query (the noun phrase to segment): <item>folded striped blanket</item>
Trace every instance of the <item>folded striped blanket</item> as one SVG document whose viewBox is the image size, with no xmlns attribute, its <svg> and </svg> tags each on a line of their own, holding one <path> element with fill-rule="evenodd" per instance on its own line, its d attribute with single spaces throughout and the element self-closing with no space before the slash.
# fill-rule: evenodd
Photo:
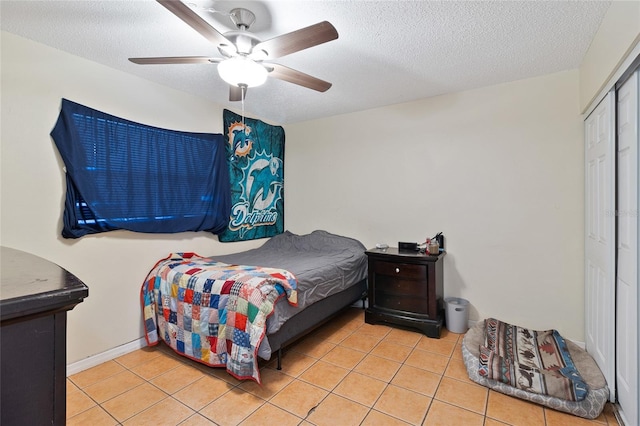
<svg viewBox="0 0 640 426">
<path fill-rule="evenodd" d="M 485 321 L 484 345 L 480 345 L 479 366 L 479 375 L 494 380 L 531 392 L 555 397 L 569 401 L 583 401 L 587 394 L 588 387 L 575 367 L 565 342 L 557 330 L 537 331 L 531 330 L 512 325 L 490 318 Z"/>
<path fill-rule="evenodd" d="M 277 300 L 285 294 L 290 304 L 297 306 L 296 278 L 286 270 L 253 266 L 233 265 L 213 261 L 191 253 L 176 253 L 157 263 L 150 272 L 142 285 L 141 298 L 144 320 L 145 338 L 150 346 L 156 345 L 160 338 L 178 353 L 207 365 L 218 367 L 225 366 L 228 372 L 239 379 L 252 379 L 260 383 L 257 354 L 258 348 L 266 332 L 266 319 L 272 313 Z"/>
</svg>

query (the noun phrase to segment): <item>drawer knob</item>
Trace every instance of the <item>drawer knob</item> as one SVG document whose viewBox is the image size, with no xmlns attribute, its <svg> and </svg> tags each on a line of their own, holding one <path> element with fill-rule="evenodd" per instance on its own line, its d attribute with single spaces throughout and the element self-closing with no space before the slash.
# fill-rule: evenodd
<svg viewBox="0 0 640 426">
<path fill-rule="evenodd" d="M 396 273 L 399 273 L 400 271 L 400 269 L 396 267 L 395 270 Z"/>
</svg>

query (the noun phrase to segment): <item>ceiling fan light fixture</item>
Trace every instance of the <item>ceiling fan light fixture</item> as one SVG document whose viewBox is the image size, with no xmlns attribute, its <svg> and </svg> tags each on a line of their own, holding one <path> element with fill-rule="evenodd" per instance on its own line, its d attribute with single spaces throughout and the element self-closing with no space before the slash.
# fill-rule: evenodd
<svg viewBox="0 0 640 426">
<path fill-rule="evenodd" d="M 243 56 L 238 56 L 224 60 L 218 64 L 218 72 L 221 78 L 230 85 L 237 86 L 255 87 L 261 85 L 266 81 L 268 72 L 263 66 L 252 60 Z"/>
<path fill-rule="evenodd" d="M 304 73 L 269 61 L 337 39 L 339 34 L 331 23 L 324 21 L 262 41 L 258 36 L 248 31 L 255 21 L 255 15 L 247 9 L 241 8 L 232 9 L 229 15 L 237 30 L 228 31 L 223 34 L 215 28 L 195 11 L 191 7 L 201 8 L 185 2 L 191 0 L 157 0 L 160 4 L 218 48 L 222 58 L 212 58 L 201 56 L 129 58 L 131 62 L 138 64 L 218 64 L 218 71 L 221 78 L 230 85 L 229 94 L 229 101 L 243 100 L 247 88 L 262 85 L 266 80 L 267 76 L 323 93 L 331 87 L 330 83 Z"/>
</svg>

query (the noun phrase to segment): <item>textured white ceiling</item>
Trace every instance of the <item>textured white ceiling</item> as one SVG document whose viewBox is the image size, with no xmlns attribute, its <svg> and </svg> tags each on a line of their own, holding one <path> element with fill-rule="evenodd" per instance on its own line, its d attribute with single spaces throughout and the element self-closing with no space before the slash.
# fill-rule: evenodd
<svg viewBox="0 0 640 426">
<path fill-rule="evenodd" d="M 609 1 L 296 1 L 232 1 L 186 0 L 200 8 L 199 13 L 221 32 L 234 29 L 227 16 L 202 10 L 210 7 L 225 12 L 240 6 L 251 9 L 258 18 L 250 30 L 263 40 L 326 20 L 338 29 L 339 39 L 273 61 L 334 83 L 329 91 L 320 93 L 271 78 L 262 86 L 250 89 L 245 104 L 247 114 L 281 124 L 296 122 L 414 100 L 577 68 L 610 5 Z M 162 56 L 220 56 L 215 46 L 154 0 L 2 1 L 0 5 L 0 25 L 1 29 L 117 69 L 199 96 L 238 111 L 240 104 L 228 102 L 228 86 L 219 78 L 215 65 L 136 65 L 128 61 L 129 57 Z"/>
</svg>

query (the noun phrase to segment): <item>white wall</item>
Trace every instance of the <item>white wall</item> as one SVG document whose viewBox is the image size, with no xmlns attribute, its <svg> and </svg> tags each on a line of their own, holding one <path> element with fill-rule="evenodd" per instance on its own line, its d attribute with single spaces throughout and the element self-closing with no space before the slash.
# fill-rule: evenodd
<svg viewBox="0 0 640 426">
<path fill-rule="evenodd" d="M 57 118 L 62 97 L 114 115 L 150 125 L 179 130 L 222 133 L 222 107 L 203 100 L 65 53 L 2 31 L 1 35 L 2 87 L 1 110 L 1 213 L 0 236 L 2 245 L 33 253 L 56 263 L 72 272 L 89 286 L 89 297 L 68 314 L 68 363 L 72 363 L 143 337 L 139 292 L 143 279 L 157 260 L 175 251 L 193 251 L 205 255 L 234 252 L 262 244 L 262 240 L 243 243 L 221 244 L 214 235 L 203 233 L 189 233 L 154 235 L 120 231 L 83 237 L 77 240 L 65 240 L 60 235 L 65 189 L 63 164 L 49 134 Z"/>
<path fill-rule="evenodd" d="M 477 320 L 492 316 L 510 322 L 537 329 L 555 328 L 568 338 L 584 341 L 583 258 L 583 148 L 577 70 L 532 79 L 287 126 L 286 169 L 286 227 L 304 231 L 320 228 L 357 237 L 370 248 L 377 242 L 420 241 L 440 231 L 444 232 L 448 254 L 445 260 L 444 295 L 462 297 L 471 301 L 470 319 Z"/>
<path fill-rule="evenodd" d="M 441 230 L 446 234 L 448 254 L 445 263 L 445 293 L 470 299 L 472 320 L 492 316 L 535 328 L 557 328 L 572 340 L 583 340 L 583 154 L 577 71 L 573 71 L 415 102 L 286 126 L 286 228 L 298 233 L 320 228 L 358 238 L 369 247 L 382 240 L 394 245 L 398 240 L 418 241 Z M 2 81 L 1 118 L 1 204 L 0 241 L 2 245 L 30 252 L 53 261 L 73 272 L 90 287 L 90 297 L 68 314 L 68 364 L 141 338 L 142 332 L 138 292 L 143 279 L 156 260 L 173 251 L 193 251 L 206 254 L 235 252 L 260 245 L 262 241 L 221 245 L 214 236 L 201 233 L 158 235 L 113 232 L 64 241 L 60 236 L 64 194 L 62 163 L 49 134 L 57 117 L 62 97 L 135 121 L 173 129 L 203 132 L 222 132 L 222 107 L 4 32 L 1 36 Z"/>
<path fill-rule="evenodd" d="M 586 54 L 580 67 L 580 98 L 581 112 L 585 111 L 629 53 L 640 40 L 640 1 L 622 1 L 618 0 L 612 2 Z"/>
</svg>

